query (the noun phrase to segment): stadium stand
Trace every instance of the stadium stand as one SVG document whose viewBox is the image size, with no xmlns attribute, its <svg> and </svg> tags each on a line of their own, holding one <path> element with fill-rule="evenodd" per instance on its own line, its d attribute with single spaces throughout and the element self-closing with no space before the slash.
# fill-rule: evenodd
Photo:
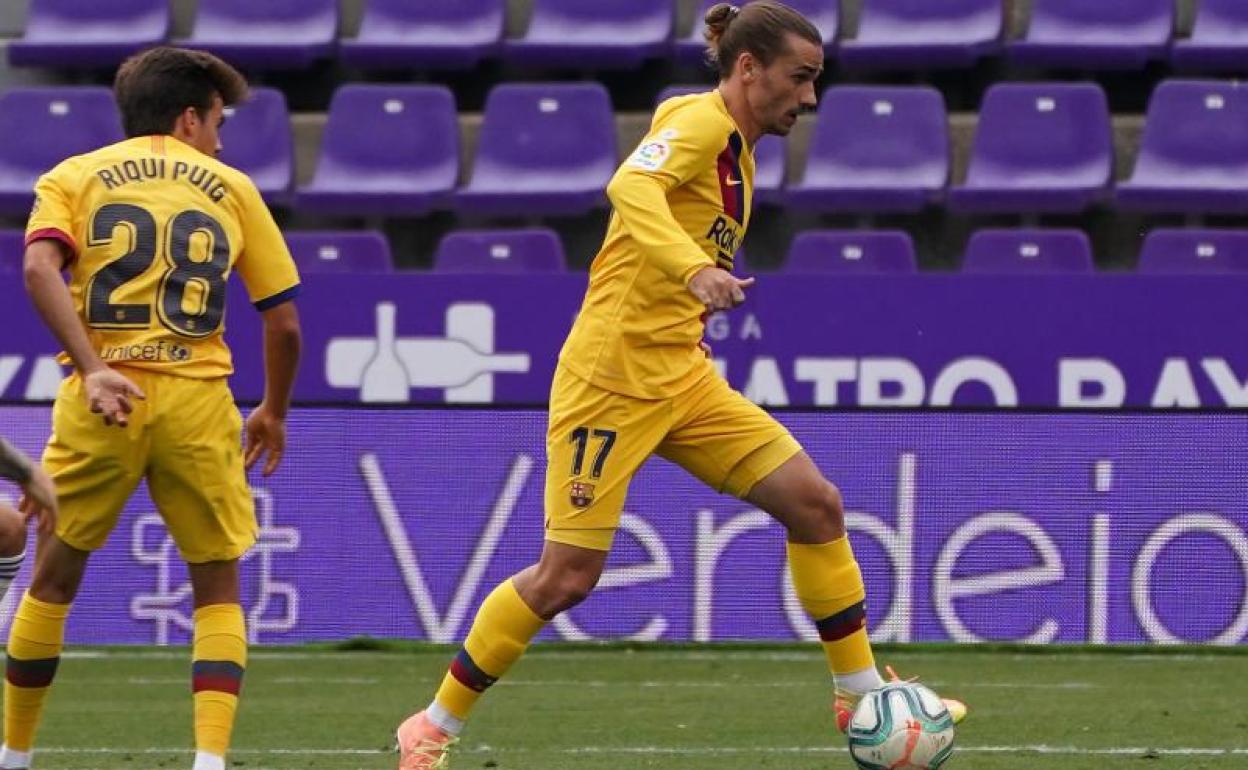
<svg viewBox="0 0 1248 770">
<path fill-rule="evenodd" d="M 345 231 L 295 231 L 286 233 L 287 244 L 301 272 L 329 273 L 352 272 L 389 272 L 393 270 L 393 262 L 388 242 L 382 233 L 366 230 Z"/>
<path fill-rule="evenodd" d="M 1189 229 L 1157 229 L 1150 232 L 1145 238 L 1137 269 L 1141 272 L 1171 274 L 1248 272 L 1248 231 L 1239 230 Z"/>
<path fill-rule="evenodd" d="M 913 242 L 909 235 L 900 231 L 850 231 L 812 230 L 798 234 L 791 245 L 783 267 L 787 273 L 881 274 L 912 273 L 917 272 L 917 261 Z"/>
<path fill-rule="evenodd" d="M 524 273 L 565 272 L 566 260 L 558 234 L 546 227 L 516 230 L 463 230 L 450 233 L 443 237 L 434 256 L 434 270 L 438 272 L 463 273 Z"/>
<path fill-rule="evenodd" d="M 1054 212 L 1079 213 L 1105 197 L 1112 177 L 1112 136 L 1109 111 L 1104 92 L 1096 84 L 1007 84 L 994 85 L 985 96 L 975 137 L 966 182 L 950 191 L 950 204 L 954 211 L 980 213 L 1021 212 Z"/>
<path fill-rule="evenodd" d="M 449 89 L 440 86 L 351 84 L 339 88 L 331 103 L 321 156 L 312 183 L 298 191 L 298 205 L 305 210 L 325 213 L 375 215 L 420 215 L 448 203 L 458 175 L 458 138 L 454 98 Z"/>
<path fill-rule="evenodd" d="M 1058 273 L 1092 272 L 1094 268 L 1092 247 L 1087 235 L 1080 230 L 1059 229 L 1045 230 L 1023 229 L 1016 230 L 990 229 L 976 232 L 971 238 L 962 265 L 962 272 L 969 273 Z"/>
<path fill-rule="evenodd" d="M 29 10 L 29 18 L 22 37 L 9 45 L 9 62 L 15 66 L 66 67 L 91 67 L 116 65 L 132 53 L 166 40 L 170 32 L 171 18 L 168 0 L 115 0 L 105 3 L 94 0 L 32 0 Z"/>
<path fill-rule="evenodd" d="M 939 92 L 929 87 L 868 87 L 842 86 L 830 88 L 823 94 L 802 179 L 786 191 L 785 203 L 798 208 L 825 211 L 875 212 L 884 211 L 915 212 L 939 200 L 949 177 L 949 143 L 945 105 Z"/>
<path fill-rule="evenodd" d="M 713 78 L 703 65 L 700 17 L 712 0 L 666 0 L 594 5 L 595 24 L 581 24 L 584 4 L 566 0 L 332 0 L 253 2 L 22 0 L 0 7 L 0 41 L 10 49 L 0 65 L 0 90 L 22 102 L 0 115 L 0 155 L 0 226 L 21 226 L 35 176 L 61 158 L 119 136 L 110 105 L 88 121 L 62 119 L 88 109 L 77 101 L 84 83 L 107 85 L 113 63 L 134 47 L 169 39 L 213 50 L 259 74 L 254 102 L 239 106 L 223 130 L 224 159 L 251 173 L 288 231 L 368 226 L 387 235 L 397 267 L 431 267 L 439 240 L 457 230 L 542 225 L 557 233 L 570 267 L 583 268 L 596 250 L 607 215 L 603 190 L 616 164 L 644 136 L 656 97 L 708 88 Z M 1175 226 L 1236 228 L 1248 208 L 1248 142 L 1241 89 L 1229 80 L 1176 81 L 1179 71 L 1204 71 L 1231 78 L 1248 73 L 1246 5 L 1235 0 L 1143 0 L 1131 3 L 1086 3 L 1078 0 L 792 0 L 823 30 L 828 59 L 821 110 L 803 118 L 789 138 L 767 137 L 758 144 L 755 213 L 746 245 L 754 268 L 773 269 L 802 230 L 878 227 L 908 232 L 924 269 L 953 268 L 975 229 L 1021 224 L 1084 229 L 1102 267 L 1134 267 L 1147 231 Z M 352 94 L 398 88 L 438 95 L 415 101 L 376 94 L 373 106 L 344 106 Z M 46 83 L 59 89 L 34 98 L 22 89 Z M 580 38 L 607 29 L 611 40 Z M 1110 70 L 1134 70 L 1128 80 Z"/>
<path fill-rule="evenodd" d="M 345 63 L 366 69 L 408 68 L 470 69 L 486 58 L 497 58 L 501 49 L 505 19 L 505 0 L 426 0 L 417 4 L 406 0 L 367 0 L 358 36 L 340 41 L 340 55 Z"/>
</svg>

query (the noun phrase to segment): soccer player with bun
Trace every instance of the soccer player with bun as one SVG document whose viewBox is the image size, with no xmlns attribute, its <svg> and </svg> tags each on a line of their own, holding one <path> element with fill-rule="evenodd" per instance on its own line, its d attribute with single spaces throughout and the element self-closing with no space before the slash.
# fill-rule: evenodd
<svg viewBox="0 0 1248 770">
<path fill-rule="evenodd" d="M 788 135 L 800 115 L 816 107 L 815 83 L 823 68 L 822 37 L 806 18 L 778 1 L 762 0 L 743 6 L 715 5 L 705 15 L 709 57 L 721 76 L 716 91 L 666 100 L 656 111 L 649 133 L 617 172 L 606 190 L 614 209 L 603 246 L 591 265 L 588 292 L 558 361 L 550 398 L 545 495 L 546 541 L 539 561 L 496 587 L 483 602 L 462 647 L 430 705 L 404 722 L 398 730 L 401 770 L 446 769 L 449 751 L 480 695 L 508 670 L 549 620 L 586 598 L 600 578 L 618 524 L 629 480 L 653 453 L 681 466 L 713 488 L 746 501 L 771 515 L 786 528 L 788 560 L 796 593 L 817 626 L 835 682 L 835 713 L 841 730 L 861 694 L 883 685 L 867 638 L 863 580 L 846 535 L 841 497 L 784 426 L 725 383 L 701 348 L 706 315 L 740 306 L 754 280 L 732 275 L 733 259 L 749 224 L 754 170 L 753 147 L 764 134 Z M 958 719 L 966 712 L 959 702 L 948 703 Z"/>
<path fill-rule="evenodd" d="M 29 768 L 35 734 L 62 649 L 66 620 L 91 552 L 103 546 L 129 496 L 143 479 L 188 569 L 193 593 L 192 687 L 197 770 L 223 770 L 248 651 L 240 601 L 238 560 L 256 540 L 257 521 L 244 470 L 263 459 L 265 476 L 276 470 L 285 446 L 285 422 L 302 339 L 294 303 L 300 280 L 280 232 L 251 179 L 217 160 L 224 108 L 247 98 L 247 82 L 234 68 L 208 53 L 159 46 L 131 58 L 121 65 L 113 85 L 127 140 L 64 161 L 37 181 L 35 205 L 27 225 L 24 280 L 34 306 L 64 348 L 63 362 L 73 366 L 56 399 L 43 464 L 54 484 L 60 508 L 54 536 L 40 536 L 31 584 L 16 612 L 8 640 L 0 769 Z M 226 382 L 233 365 L 223 338 L 227 278 L 237 270 L 264 322 L 265 397 L 244 423 Z"/>
</svg>

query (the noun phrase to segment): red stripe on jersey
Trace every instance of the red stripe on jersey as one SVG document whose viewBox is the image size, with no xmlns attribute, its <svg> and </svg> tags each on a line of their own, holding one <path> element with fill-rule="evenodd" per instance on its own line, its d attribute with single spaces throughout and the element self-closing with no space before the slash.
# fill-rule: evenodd
<svg viewBox="0 0 1248 770">
<path fill-rule="evenodd" d="M 717 158 L 717 170 L 725 215 L 740 223 L 744 223 L 745 207 L 745 191 L 740 159 L 743 144 L 738 133 L 734 133 L 730 135 L 726 146 Z"/>
<path fill-rule="evenodd" d="M 162 155 L 166 155 L 165 135 L 153 135 L 151 138 L 151 151 L 156 154 Z"/>
<path fill-rule="evenodd" d="M 72 236 L 57 228 L 42 228 L 26 234 L 25 245 L 28 246 L 36 241 L 46 239 L 60 241 L 68 250 L 68 254 L 62 269 L 69 267 L 77 259 L 78 251 Z"/>
</svg>

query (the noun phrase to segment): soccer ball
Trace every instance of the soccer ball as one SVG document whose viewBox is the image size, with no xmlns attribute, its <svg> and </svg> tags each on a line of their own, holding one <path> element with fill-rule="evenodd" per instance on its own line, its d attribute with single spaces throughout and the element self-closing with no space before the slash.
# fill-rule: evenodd
<svg viewBox="0 0 1248 770">
<path fill-rule="evenodd" d="M 945 705 L 931 690 L 917 683 L 893 682 L 863 695 L 852 716 L 847 732 L 850 756 L 861 770 L 936 770 L 952 755 L 954 743 L 954 723 Z"/>
</svg>

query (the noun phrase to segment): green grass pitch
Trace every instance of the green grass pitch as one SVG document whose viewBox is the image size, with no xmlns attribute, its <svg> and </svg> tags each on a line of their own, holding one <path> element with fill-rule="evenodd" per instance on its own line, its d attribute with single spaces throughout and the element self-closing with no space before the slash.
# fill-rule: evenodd
<svg viewBox="0 0 1248 770">
<path fill-rule="evenodd" d="M 853 767 L 829 716 L 830 686 L 818 651 L 794 647 L 570 647 L 537 646 L 485 697 L 465 735 L 452 770 L 620 770 L 640 768 L 671 770 L 849 770 Z M 1111 651 L 992 648 L 904 647 L 879 650 L 879 660 L 971 705 L 971 717 L 958 729 L 958 749 L 946 767 L 956 770 L 1128 770 L 1225 770 L 1248 767 L 1248 654 L 1200 649 Z M 240 770 L 394 768 L 393 728 L 403 716 L 427 703 L 452 653 L 450 649 L 380 644 L 378 649 L 346 651 L 326 647 L 252 650 L 231 762 Z M 39 736 L 38 770 L 188 768 L 191 762 L 188 652 L 179 648 L 78 649 L 71 649 L 61 665 Z"/>
</svg>

